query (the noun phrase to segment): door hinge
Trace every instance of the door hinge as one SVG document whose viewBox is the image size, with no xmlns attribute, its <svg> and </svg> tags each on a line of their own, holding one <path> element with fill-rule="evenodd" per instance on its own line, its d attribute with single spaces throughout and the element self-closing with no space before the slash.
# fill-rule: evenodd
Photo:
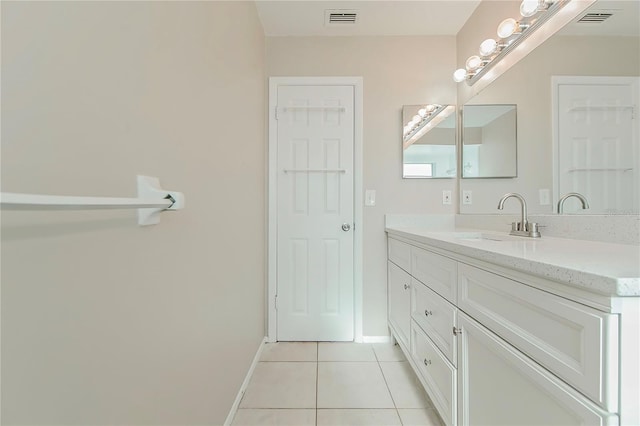
<svg viewBox="0 0 640 426">
<path fill-rule="evenodd" d="M 275 119 L 278 120 L 279 118 L 279 109 L 277 105 L 275 108 Z"/>
<path fill-rule="evenodd" d="M 278 297 L 279 296 L 275 295 L 274 302 L 274 306 L 275 310 L 278 310 L 278 302 L 277 304 Z"/>
<path fill-rule="evenodd" d="M 462 334 L 462 329 L 460 328 L 456 328 L 454 325 L 453 330 L 453 332 L 454 336 Z"/>
</svg>

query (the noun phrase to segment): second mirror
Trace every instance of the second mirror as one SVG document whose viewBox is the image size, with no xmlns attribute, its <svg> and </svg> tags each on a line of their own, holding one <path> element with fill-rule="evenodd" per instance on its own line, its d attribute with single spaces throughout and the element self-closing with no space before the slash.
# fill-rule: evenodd
<svg viewBox="0 0 640 426">
<path fill-rule="evenodd" d="M 464 105 L 462 109 L 462 149 L 461 174 L 463 178 L 510 178 L 517 177 L 517 138 L 516 105 Z"/>
<path fill-rule="evenodd" d="M 427 104 L 423 105 L 403 105 L 403 138 L 402 142 L 403 150 L 403 178 L 456 178 L 456 137 L 455 106 L 451 105 Z"/>
</svg>

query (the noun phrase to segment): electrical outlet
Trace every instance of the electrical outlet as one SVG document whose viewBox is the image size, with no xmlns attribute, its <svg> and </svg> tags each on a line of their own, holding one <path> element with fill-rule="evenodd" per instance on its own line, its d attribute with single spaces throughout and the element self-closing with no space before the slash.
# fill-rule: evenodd
<svg viewBox="0 0 640 426">
<path fill-rule="evenodd" d="M 467 205 L 471 205 L 472 203 L 472 191 L 468 190 L 464 190 L 466 191 L 463 191 L 463 204 Z"/>
<path fill-rule="evenodd" d="M 452 192 L 449 190 L 443 190 L 442 194 L 443 198 L 442 203 L 444 205 L 448 205 L 452 204 Z"/>
<path fill-rule="evenodd" d="M 542 205 L 549 205 L 551 204 L 550 197 L 550 190 L 548 189 L 539 189 L 539 204 Z"/>
</svg>

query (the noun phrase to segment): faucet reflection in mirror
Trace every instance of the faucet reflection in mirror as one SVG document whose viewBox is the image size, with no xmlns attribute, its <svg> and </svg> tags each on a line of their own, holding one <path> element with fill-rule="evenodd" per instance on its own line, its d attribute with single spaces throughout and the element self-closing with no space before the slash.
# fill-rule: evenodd
<svg viewBox="0 0 640 426">
<path fill-rule="evenodd" d="M 500 23 L 497 29 L 498 40 L 492 39 L 487 39 L 480 44 L 479 55 L 474 55 L 468 58 L 465 64 L 465 68 L 460 68 L 454 72 L 453 79 L 457 82 L 467 81 L 468 85 L 473 85 L 483 75 L 505 56 L 514 49 L 554 15 L 570 2 L 570 0 L 523 0 L 520 6 L 521 19 L 507 18 Z"/>
<path fill-rule="evenodd" d="M 564 213 L 563 209 L 564 203 L 568 198 L 573 197 L 577 198 L 581 203 L 583 211 L 585 209 L 589 209 L 589 204 L 587 200 L 582 194 L 574 192 L 570 192 L 562 196 L 559 200 L 557 206 L 558 214 L 562 214 Z"/>
</svg>

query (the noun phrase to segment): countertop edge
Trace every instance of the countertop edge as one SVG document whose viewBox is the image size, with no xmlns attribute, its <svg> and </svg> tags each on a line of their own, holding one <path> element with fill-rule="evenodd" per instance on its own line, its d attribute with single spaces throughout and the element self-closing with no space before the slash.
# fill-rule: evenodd
<svg viewBox="0 0 640 426">
<path fill-rule="evenodd" d="M 416 242 L 429 245 L 457 254 L 536 276 L 605 296 L 614 297 L 640 297 L 640 277 L 615 277 L 597 274 L 576 269 L 523 258 L 463 244 L 441 239 L 434 235 L 419 235 L 410 229 L 390 227 L 384 228 L 388 234 L 400 236 Z M 428 230 L 424 230 L 426 234 L 434 234 L 439 233 Z"/>
</svg>

